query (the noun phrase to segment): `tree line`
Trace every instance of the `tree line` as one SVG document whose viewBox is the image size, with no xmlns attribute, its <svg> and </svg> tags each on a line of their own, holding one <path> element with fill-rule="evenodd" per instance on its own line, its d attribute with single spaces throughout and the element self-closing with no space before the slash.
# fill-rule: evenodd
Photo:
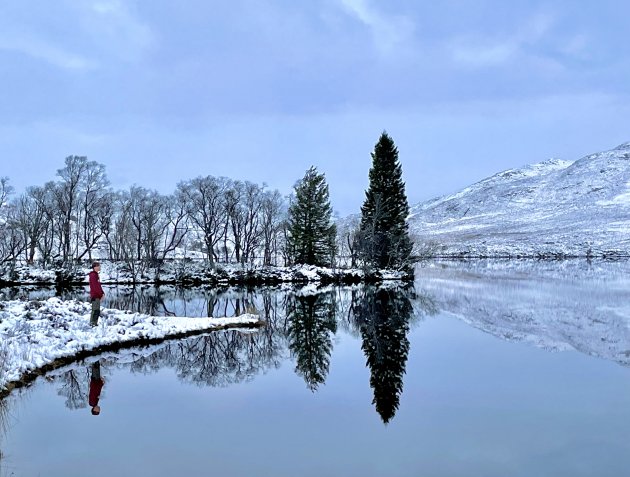
<svg viewBox="0 0 630 477">
<path fill-rule="evenodd" d="M 286 208 L 285 200 L 279 192 L 254 183 L 221 177 L 205 176 L 178 183 L 174 194 L 165 194 L 135 185 L 126 190 L 112 190 L 103 165 L 82 156 L 68 156 L 63 167 L 57 171 L 58 179 L 39 186 L 30 187 L 20 196 L 10 199 L 13 190 L 6 178 L 0 179 L 0 261 L 24 260 L 32 264 L 36 258 L 45 266 L 54 262 L 66 263 L 84 259 L 92 260 L 94 256 L 126 261 L 160 261 L 170 256 L 177 250 L 196 251 L 213 264 L 217 261 L 247 263 L 260 256 L 265 265 L 279 262 L 282 249 L 280 245 Z"/>
<path fill-rule="evenodd" d="M 111 187 L 104 165 L 82 156 L 68 156 L 56 179 L 41 186 L 28 187 L 25 192 L 16 197 L 7 177 L 0 178 L 0 262 L 39 262 L 45 266 L 55 263 L 66 264 L 97 257 L 134 263 L 158 263 L 178 252 L 202 257 L 212 264 L 216 262 L 271 265 L 308 264 L 322 266 L 350 265 L 377 268 L 408 268 L 412 262 L 411 247 L 406 219 L 409 212 L 397 149 L 392 139 L 384 131 L 375 147 L 369 176 L 370 180 L 359 223 L 348 222 L 338 229 L 333 220 L 328 187 L 324 176 L 312 166 L 296 184 L 292 196 L 286 199 L 278 190 L 269 190 L 263 185 L 221 177 L 203 176 L 179 182 L 171 195 L 135 185 L 126 190 L 116 190 Z"/>
</svg>

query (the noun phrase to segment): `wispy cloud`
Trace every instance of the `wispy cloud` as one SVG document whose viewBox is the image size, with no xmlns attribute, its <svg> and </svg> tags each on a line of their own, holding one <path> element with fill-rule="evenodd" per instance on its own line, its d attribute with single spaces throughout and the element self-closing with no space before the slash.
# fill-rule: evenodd
<svg viewBox="0 0 630 477">
<path fill-rule="evenodd" d="M 131 10 L 131 3 L 118 0 L 98 0 L 88 5 L 82 12 L 82 21 L 86 33 L 91 33 L 94 43 L 114 54 L 122 59 L 134 60 L 154 43 L 154 34 L 147 24 L 141 21 Z"/>
<path fill-rule="evenodd" d="M 0 49 L 2 50 L 18 52 L 37 59 L 43 60 L 55 66 L 66 69 L 77 70 L 84 70 L 96 68 L 97 63 L 81 55 L 67 51 L 49 41 L 45 41 L 41 39 L 21 34 L 13 34 L 5 32 L 4 34 L 0 34 Z"/>
<path fill-rule="evenodd" d="M 413 21 L 408 17 L 401 15 L 392 16 L 383 14 L 370 4 L 368 0 L 341 0 L 341 3 L 346 11 L 352 15 L 369 28 L 373 36 L 376 48 L 383 53 L 389 53 L 394 50 L 405 46 L 412 36 L 415 28 Z"/>
<path fill-rule="evenodd" d="M 79 2 L 61 1 L 55 4 L 55 17 L 51 20 L 50 12 L 45 9 L 29 11 L 26 6 L 13 5 L 9 7 L 0 8 L 0 50 L 17 52 L 46 62 L 59 68 L 71 70 L 88 70 L 100 67 L 105 63 L 112 60 L 136 60 L 153 42 L 153 35 L 151 29 L 137 18 L 131 11 L 131 3 L 124 3 L 118 0 L 99 0 L 91 2 Z"/>
<path fill-rule="evenodd" d="M 540 14 L 531 18 L 523 25 L 515 30 L 512 34 L 501 37 L 485 38 L 467 36 L 457 38 L 449 44 L 448 49 L 452 58 L 455 62 L 466 66 L 481 67 L 500 65 L 517 59 L 525 55 L 527 50 L 531 50 L 545 38 L 551 30 L 555 20 L 552 15 Z"/>
</svg>

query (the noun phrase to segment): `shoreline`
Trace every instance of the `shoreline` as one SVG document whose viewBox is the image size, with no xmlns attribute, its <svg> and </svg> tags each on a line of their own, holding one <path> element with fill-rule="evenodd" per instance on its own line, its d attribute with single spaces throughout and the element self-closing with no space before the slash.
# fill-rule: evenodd
<svg viewBox="0 0 630 477">
<path fill-rule="evenodd" d="M 161 343 L 196 335 L 208 334 L 215 331 L 239 328 L 251 329 L 265 326 L 265 322 L 258 315 L 246 314 L 230 318 L 206 318 L 158 317 L 103 307 L 100 325 L 91 329 L 89 323 L 89 304 L 75 300 L 62 301 L 56 297 L 41 301 L 0 301 L 0 399 L 4 398 L 13 390 L 29 385 L 38 377 L 50 371 L 74 362 L 105 352 Z"/>
<path fill-rule="evenodd" d="M 364 283 L 376 283 L 389 280 L 402 281 L 412 281 L 414 277 L 413 271 L 384 270 L 366 271 L 355 268 L 327 268 L 304 265 L 289 267 L 266 267 L 248 268 L 236 265 L 222 266 L 211 266 L 207 263 L 191 262 L 178 260 L 166 262 L 157 268 L 147 268 L 141 273 L 132 274 L 124 263 L 101 261 L 100 283 L 104 285 L 169 285 L 192 286 L 206 285 L 217 286 L 248 285 L 277 285 L 285 283 L 296 284 L 321 283 L 323 285 L 333 284 L 346 285 Z M 85 263 L 71 268 L 61 266 L 44 269 L 38 266 L 13 264 L 10 269 L 0 270 L 0 287 L 31 285 L 43 285 L 67 287 L 72 286 L 83 286 L 88 284 L 87 275 L 88 267 Z"/>
</svg>

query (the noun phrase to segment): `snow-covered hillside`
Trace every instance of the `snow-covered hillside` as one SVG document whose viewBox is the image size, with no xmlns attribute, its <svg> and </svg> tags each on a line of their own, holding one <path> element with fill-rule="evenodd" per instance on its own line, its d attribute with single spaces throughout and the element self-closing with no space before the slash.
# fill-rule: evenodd
<svg viewBox="0 0 630 477">
<path fill-rule="evenodd" d="M 573 162 L 554 159 L 515 170 L 508 170 L 481 181 L 453 195 L 438 198 L 412 207 L 410 217 L 410 229 L 416 240 L 432 249 L 434 255 L 447 256 L 601 256 L 630 255 L 630 142 L 608 151 L 590 155 Z"/>
</svg>

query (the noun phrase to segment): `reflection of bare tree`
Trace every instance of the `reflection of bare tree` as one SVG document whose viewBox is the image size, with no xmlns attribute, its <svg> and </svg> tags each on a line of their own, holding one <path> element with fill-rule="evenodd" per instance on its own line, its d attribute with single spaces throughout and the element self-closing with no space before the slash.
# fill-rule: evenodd
<svg viewBox="0 0 630 477">
<path fill-rule="evenodd" d="M 408 342 L 406 337 L 411 323 L 424 315 L 437 313 L 435 302 L 429 295 L 414 292 L 413 288 L 390 286 L 382 288 L 358 286 L 343 287 L 300 288 L 267 287 L 259 288 L 237 287 L 216 288 L 146 287 L 119 287 L 108 289 L 108 306 L 154 314 L 171 313 L 181 316 L 228 316 L 249 312 L 258 313 L 268 325 L 254 332 L 224 331 L 124 353 L 124 364 L 117 364 L 115 356 L 101 361 L 112 366 L 128 367 L 135 373 L 153 373 L 164 367 L 174 368 L 182 381 L 211 386 L 224 386 L 249 380 L 269 369 L 277 368 L 290 352 L 296 357 L 298 371 L 312 390 L 325 381 L 332 349 L 332 338 L 338 327 L 361 339 L 372 374 L 372 379 L 379 410 L 386 420 L 393 417 L 402 385 Z M 74 369 L 56 378 L 61 384 L 58 394 L 66 398 L 66 405 L 73 409 L 86 407 L 90 370 L 79 364 Z M 378 379 L 391 371 L 396 379 L 388 383 Z M 396 353 L 386 353 L 390 346 Z"/>
<path fill-rule="evenodd" d="M 233 331 L 217 332 L 208 335 L 190 338 L 165 346 L 149 356 L 136 359 L 131 366 L 133 372 L 149 373 L 164 367 L 175 368 L 181 380 L 202 385 L 223 386 L 249 380 L 266 369 L 278 367 L 282 359 L 282 352 L 286 346 L 280 336 L 268 330 L 260 332 L 245 333 Z"/>
<path fill-rule="evenodd" d="M 0 446 L 5 436 L 8 431 L 9 409 L 9 397 L 0 400 Z M 3 454 L 1 446 L 0 447 L 0 477 L 2 474 L 2 468 Z"/>
<path fill-rule="evenodd" d="M 47 379 L 59 384 L 57 390 L 57 394 L 65 398 L 65 406 L 71 410 L 82 409 L 88 407 L 88 400 L 90 385 L 90 380 L 93 374 L 93 370 L 97 365 L 100 370 L 100 364 L 108 362 L 104 358 L 90 365 L 83 363 L 77 363 L 62 373 L 49 375 Z"/>
<path fill-rule="evenodd" d="M 0 442 L 2 438 L 6 433 L 8 428 L 9 404 L 9 398 L 0 399 Z"/>
<path fill-rule="evenodd" d="M 60 378 L 61 385 L 57 391 L 58 395 L 62 396 L 66 398 L 65 403 L 66 407 L 70 409 L 79 409 L 87 407 L 87 400 L 89 384 L 89 372 L 84 367 L 65 372 Z"/>
<path fill-rule="evenodd" d="M 162 292 L 158 287 L 120 287 L 115 289 L 113 293 L 109 290 L 107 296 L 107 306 L 111 308 L 127 310 L 135 312 L 147 314 L 153 316 L 173 316 L 174 314 L 168 307 L 165 301 L 167 294 Z"/>
<path fill-rule="evenodd" d="M 193 288 L 166 286 L 158 287 L 124 287 L 113 287 L 106 290 L 106 307 L 125 310 L 157 316 L 219 317 L 240 315 L 246 313 L 257 313 L 260 306 L 260 297 L 265 294 L 259 290 L 245 287 L 215 288 L 205 288 L 197 287 Z"/>
</svg>

